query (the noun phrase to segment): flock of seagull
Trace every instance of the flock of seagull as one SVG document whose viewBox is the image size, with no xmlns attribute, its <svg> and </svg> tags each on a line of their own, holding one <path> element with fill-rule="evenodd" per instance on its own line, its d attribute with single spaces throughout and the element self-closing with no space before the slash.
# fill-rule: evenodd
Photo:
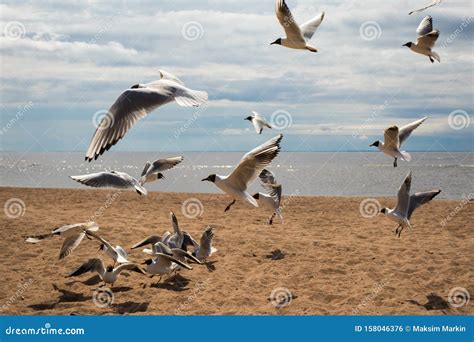
<svg viewBox="0 0 474 342">
<path fill-rule="evenodd" d="M 142 250 L 149 258 L 141 264 L 129 261 L 127 251 L 119 245 L 114 246 L 98 234 L 99 226 L 94 222 L 64 225 L 46 234 L 27 237 L 26 242 L 35 243 L 58 235 L 65 237 L 58 258 L 62 259 L 72 253 L 85 238 L 97 242 L 100 248 L 114 263 L 107 266 L 102 259 L 95 257 L 86 261 L 67 276 L 72 277 L 79 276 L 87 272 L 96 272 L 104 283 L 113 285 L 122 271 L 132 271 L 144 274 L 161 276 L 184 269 L 192 269 L 191 264 L 203 265 L 216 250 L 212 245 L 213 229 L 208 225 L 203 232 L 199 243 L 187 232 L 180 229 L 175 213 L 170 212 L 173 233 L 166 231 L 162 236 L 152 234 L 130 248 L 149 247 Z M 85 157 L 86 161 L 96 160 L 120 140 L 137 121 L 161 106 L 173 102 L 186 107 L 199 107 L 208 101 L 208 92 L 188 88 L 177 76 L 160 69 L 160 79 L 149 83 L 133 85 L 118 97 L 99 124 L 92 138 Z M 274 173 L 266 169 L 279 153 L 283 135 L 279 134 L 246 153 L 229 175 L 212 174 L 201 180 L 211 182 L 234 200 L 223 210 L 227 212 L 237 200 L 245 201 L 256 207 L 266 208 L 271 214 L 267 221 L 271 225 L 276 215 L 283 224 L 281 201 L 283 188 L 276 180 Z M 103 187 L 134 190 L 141 195 L 148 195 L 144 184 L 165 178 L 162 174 L 184 161 L 182 155 L 146 163 L 138 179 L 119 171 L 107 171 L 70 177 L 74 180 L 91 187 Z M 276 0 L 275 10 L 277 18 L 286 33 L 286 37 L 277 39 L 271 43 L 294 49 L 304 49 L 313 52 L 318 50 L 308 43 L 325 17 L 324 11 L 299 27 L 284 0 Z M 403 229 L 411 227 L 410 219 L 415 209 L 433 199 L 442 190 L 436 190 L 410 195 L 411 177 L 409 173 L 398 191 L 398 203 L 393 209 L 383 208 L 380 212 L 398 224 L 395 232 L 399 237 Z M 397 160 L 411 161 L 410 153 L 399 149 L 416 128 L 428 118 L 424 117 L 405 126 L 392 126 L 384 130 L 384 142 L 376 141 L 370 145 L 394 159 L 393 166 L 397 168 Z M 426 16 L 417 28 L 418 38 L 415 43 L 409 42 L 404 45 L 417 53 L 428 56 L 431 62 L 440 61 L 440 56 L 431 50 L 439 35 L 439 30 L 433 30 L 432 16 Z M 254 111 L 244 119 L 250 121 L 258 134 L 272 125 L 261 115 Z M 250 194 L 247 189 L 258 177 L 264 191 Z M 441 0 L 435 0 L 432 4 L 408 14 L 416 13 L 438 4 Z"/>
</svg>

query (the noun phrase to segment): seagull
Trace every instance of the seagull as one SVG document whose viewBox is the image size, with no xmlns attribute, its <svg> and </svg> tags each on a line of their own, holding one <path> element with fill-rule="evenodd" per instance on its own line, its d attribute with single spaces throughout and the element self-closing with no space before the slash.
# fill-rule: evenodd
<svg viewBox="0 0 474 342">
<path fill-rule="evenodd" d="M 317 52 L 317 49 L 307 43 L 312 37 L 324 18 L 325 14 L 324 11 L 317 16 L 300 26 L 296 23 L 290 10 L 284 0 L 276 0 L 275 7 L 276 15 L 286 34 L 286 38 L 279 38 L 272 42 L 271 45 L 276 44 L 295 49 L 306 49 L 313 52 Z"/>
<path fill-rule="evenodd" d="M 441 190 L 436 190 L 416 193 L 410 196 L 411 178 L 411 171 L 405 179 L 398 191 L 398 199 L 396 207 L 394 209 L 382 208 L 380 212 L 382 213 L 390 219 L 398 223 L 398 226 L 395 231 L 398 237 L 400 237 L 402 230 L 406 227 L 411 228 L 410 219 L 414 211 L 419 207 L 429 202 L 441 192 Z"/>
<path fill-rule="evenodd" d="M 232 205 L 236 202 L 236 198 L 248 201 L 249 202 L 256 207 L 258 207 L 257 201 L 247 192 L 247 188 L 257 177 L 264 168 L 270 164 L 273 159 L 277 156 L 280 150 L 280 143 L 284 135 L 281 134 L 271 139 L 244 155 L 239 164 L 233 170 L 230 175 L 224 176 L 213 174 L 201 180 L 212 182 L 220 189 L 234 198 L 232 202 L 226 207 L 225 211 L 228 211 Z"/>
<path fill-rule="evenodd" d="M 443 0 L 433 0 L 430 4 L 422 8 L 409 12 L 409 16 L 410 15 L 414 13 L 417 13 L 434 6 L 439 4 Z"/>
<path fill-rule="evenodd" d="M 154 254 L 152 259 L 149 259 L 142 263 L 147 265 L 146 268 L 146 272 L 153 275 L 157 274 L 161 275 L 159 281 L 161 280 L 161 276 L 168 274 L 172 272 L 179 266 L 191 270 L 192 267 L 174 257 L 171 249 L 167 246 L 161 242 L 157 242 L 155 246 L 157 252 Z"/>
<path fill-rule="evenodd" d="M 262 133 L 263 127 L 267 127 L 271 129 L 272 128 L 270 124 L 258 113 L 254 111 L 252 111 L 252 113 L 253 115 L 247 117 L 245 120 L 249 120 L 253 125 L 257 133 L 260 134 Z"/>
<path fill-rule="evenodd" d="M 143 170 L 139 181 L 140 185 L 142 185 L 148 182 L 152 182 L 156 180 L 164 178 L 163 174 L 160 172 L 163 171 L 168 170 L 172 168 L 183 161 L 183 156 L 177 156 L 179 157 L 166 158 L 157 160 L 152 163 L 147 161 Z"/>
<path fill-rule="evenodd" d="M 207 102 L 208 96 L 207 92 L 203 91 L 192 90 L 186 87 L 182 81 L 174 75 L 163 70 L 159 71 L 161 77 L 159 80 L 144 84 L 135 84 L 121 94 L 110 108 L 106 115 L 99 124 L 92 138 L 85 157 L 86 161 L 94 160 L 115 145 L 138 120 L 144 117 L 149 113 L 161 106 L 171 102 L 176 101 L 178 105 L 188 107 L 192 106 L 197 107 Z"/>
<path fill-rule="evenodd" d="M 92 187 L 103 187 L 121 189 L 135 189 L 139 195 L 147 195 L 147 190 L 133 177 L 124 172 L 113 171 L 109 172 L 101 172 L 83 175 L 73 176 L 69 176 L 74 180 L 85 185 Z"/>
<path fill-rule="evenodd" d="M 81 275 L 88 272 L 96 272 L 104 283 L 113 285 L 122 271 L 132 271 L 146 275 L 145 271 L 138 265 L 134 263 L 123 263 L 116 267 L 110 266 L 105 267 L 103 261 L 98 258 L 92 258 L 87 261 L 81 265 L 75 270 L 65 277 L 73 277 Z"/>
<path fill-rule="evenodd" d="M 114 247 L 107 241 L 94 232 L 86 231 L 86 235 L 95 239 L 101 243 L 99 250 L 101 250 L 105 252 L 109 257 L 111 257 L 114 262 L 113 266 L 115 266 L 115 263 L 130 263 L 127 259 L 128 255 L 126 251 L 120 246 L 118 245 Z"/>
<path fill-rule="evenodd" d="M 418 37 L 416 43 L 410 42 L 403 45 L 408 47 L 411 50 L 417 53 L 428 56 L 430 61 L 434 64 L 434 60 L 440 61 L 440 56 L 435 52 L 431 50 L 434 47 L 435 43 L 439 36 L 440 32 L 439 30 L 433 30 L 432 16 L 427 15 L 422 21 L 418 27 L 417 30 Z"/>
<path fill-rule="evenodd" d="M 207 226 L 207 227 L 201 236 L 200 243 L 201 244 L 197 245 L 193 253 L 199 260 L 204 261 L 217 251 L 217 249 L 216 248 L 212 246 L 212 240 L 214 236 L 213 228 L 209 226 Z"/>
<path fill-rule="evenodd" d="M 59 257 L 60 260 L 72 253 L 75 248 L 77 248 L 86 235 L 86 233 L 94 232 L 98 230 L 99 226 L 94 222 L 89 222 L 85 223 L 81 223 L 65 225 L 59 227 L 46 234 L 27 237 L 26 242 L 31 243 L 37 243 L 43 240 L 51 238 L 57 235 L 64 237 L 65 239 L 60 250 Z"/>
<path fill-rule="evenodd" d="M 400 146 L 404 143 L 414 130 L 424 122 L 428 117 L 422 117 L 424 118 L 415 121 L 400 128 L 397 126 L 392 126 L 384 130 L 384 143 L 378 140 L 368 146 L 374 146 L 378 148 L 382 152 L 394 158 L 393 166 L 397 167 L 397 158 L 410 162 L 411 158 L 410 154 L 405 151 L 400 151 Z"/>
<path fill-rule="evenodd" d="M 259 177 L 262 182 L 262 186 L 265 190 L 266 193 L 257 192 L 253 196 L 257 201 L 260 204 L 264 207 L 270 210 L 272 213 L 268 220 L 268 224 L 272 225 L 275 214 L 279 216 L 281 222 L 283 223 L 283 217 L 282 217 L 280 204 L 281 202 L 282 188 L 281 184 L 278 184 L 275 180 L 274 174 L 270 171 L 265 169 L 260 173 Z"/>
<path fill-rule="evenodd" d="M 183 232 L 181 230 L 179 226 L 178 221 L 174 213 L 170 211 L 170 217 L 172 224 L 174 233 L 172 234 L 168 232 L 165 232 L 163 236 L 162 242 L 171 248 L 181 248 L 183 244 L 184 238 Z"/>
</svg>

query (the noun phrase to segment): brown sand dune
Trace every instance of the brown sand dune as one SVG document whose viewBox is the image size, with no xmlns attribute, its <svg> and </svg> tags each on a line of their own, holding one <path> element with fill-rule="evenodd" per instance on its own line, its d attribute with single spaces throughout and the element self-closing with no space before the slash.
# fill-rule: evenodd
<svg viewBox="0 0 474 342">
<path fill-rule="evenodd" d="M 131 192 L 122 192 L 113 200 L 108 200 L 116 191 L 93 190 L 35 189 L 0 188 L 0 204 L 12 198 L 22 199 L 27 210 L 16 219 L 1 215 L 1 256 L 0 309 L 3 314 L 192 314 L 364 314 L 474 314 L 473 302 L 458 308 L 450 306 L 447 296 L 452 288 L 461 287 L 474 294 L 474 264 L 471 259 L 474 248 L 472 202 L 437 200 L 419 209 L 412 218 L 413 230 L 403 232 L 400 240 L 391 232 L 395 225 L 385 217 L 363 218 L 358 208 L 363 198 L 323 197 L 287 197 L 284 211 L 285 221 L 284 226 L 277 221 L 273 226 L 264 225 L 268 215 L 243 203 L 238 203 L 227 213 L 222 212 L 230 198 L 223 195 L 171 193 L 150 193 L 146 198 Z M 24 243 L 24 236 L 46 232 L 59 225 L 86 221 L 101 207 L 105 209 L 94 219 L 101 227 L 99 233 L 114 244 L 120 244 L 128 250 L 131 245 L 150 234 L 172 229 L 169 220 L 169 211 L 175 211 L 182 227 L 197 238 L 208 223 L 215 228 L 215 246 L 218 250 L 207 266 L 195 265 L 192 271 L 183 271 L 176 277 L 165 277 L 163 282 L 136 274 L 120 278 L 113 287 L 114 299 L 112 305 L 103 308 L 93 304 L 92 295 L 99 285 L 98 278 L 92 274 L 67 279 L 63 276 L 88 258 L 100 255 L 108 261 L 95 242 L 85 240 L 72 255 L 61 261 L 57 260 L 62 238 L 54 238 L 35 245 Z M 204 211 L 199 218 L 187 218 L 182 213 L 182 202 L 190 198 L 197 198 L 202 202 Z M 283 307 L 277 308 L 268 300 L 272 291 L 279 288 Z M 130 253 L 130 260 L 143 261 L 146 257 L 138 249 Z M 440 224 L 456 207 L 461 208 L 444 227 Z M 395 198 L 378 198 L 382 206 L 393 206 Z M 285 303 L 287 291 L 294 296 L 290 303 Z"/>
</svg>

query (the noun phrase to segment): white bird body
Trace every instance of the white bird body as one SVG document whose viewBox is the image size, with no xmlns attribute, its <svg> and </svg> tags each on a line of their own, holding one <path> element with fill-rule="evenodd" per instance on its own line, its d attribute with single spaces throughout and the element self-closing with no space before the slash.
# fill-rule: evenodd
<svg viewBox="0 0 474 342">
<path fill-rule="evenodd" d="M 259 192 L 252 196 L 257 200 L 258 204 L 270 211 L 271 215 L 268 220 L 268 224 L 272 225 L 274 216 L 277 214 L 283 224 L 283 217 L 281 212 L 281 208 L 282 186 L 276 182 L 274 173 L 266 169 L 263 169 L 259 176 L 259 177 L 262 182 L 262 186 L 265 190 L 266 193 Z"/>
<path fill-rule="evenodd" d="M 398 190 L 396 207 L 392 209 L 386 208 L 381 209 L 382 213 L 391 220 L 396 222 L 398 226 L 395 231 L 399 238 L 403 228 L 411 228 L 410 220 L 413 213 L 417 208 L 429 202 L 441 192 L 441 190 L 436 190 L 417 193 L 410 195 L 411 183 L 411 171 L 406 177 L 404 181 Z"/>
<path fill-rule="evenodd" d="M 284 46 L 288 48 L 310 50 L 308 51 L 317 52 L 317 48 L 307 43 L 312 37 L 317 29 L 323 21 L 325 13 L 323 12 L 300 26 L 296 23 L 290 10 L 284 0 L 275 0 L 275 13 L 280 24 L 283 28 L 286 34 L 286 37 L 275 40 L 272 44 L 276 44 Z"/>
<path fill-rule="evenodd" d="M 183 156 L 178 156 L 180 157 L 175 157 L 160 159 L 153 162 L 147 162 L 142 172 L 139 182 L 142 185 L 148 182 L 152 182 L 165 177 L 160 172 L 168 170 L 172 168 L 183 161 Z"/>
<path fill-rule="evenodd" d="M 219 189 L 233 197 L 233 202 L 226 207 L 225 211 L 229 210 L 230 206 L 235 203 L 236 199 L 241 199 L 250 203 L 254 206 L 258 207 L 257 201 L 248 193 L 247 188 L 258 176 L 263 169 L 270 164 L 273 159 L 277 156 L 280 150 L 280 143 L 284 135 L 280 134 L 279 135 L 263 143 L 244 155 L 239 163 L 229 175 L 224 176 L 213 174 L 202 180 L 213 182 Z"/>
<path fill-rule="evenodd" d="M 432 64 L 436 60 L 440 63 L 440 56 L 436 52 L 432 51 L 436 41 L 438 39 L 440 32 L 439 30 L 433 30 L 433 21 L 431 16 L 426 16 L 419 25 L 417 29 L 417 33 L 418 37 L 416 43 L 410 42 L 403 45 L 408 47 L 412 51 L 416 53 L 428 56 Z"/>
<path fill-rule="evenodd" d="M 401 145 L 406 141 L 413 131 L 423 123 L 428 117 L 424 117 L 420 119 L 399 128 L 396 126 L 392 126 L 384 130 L 384 141 L 376 141 L 369 146 L 374 146 L 378 148 L 382 152 L 394 158 L 394 167 L 398 166 L 397 165 L 397 158 L 408 162 L 411 161 L 411 156 L 408 152 L 400 150 Z"/>
</svg>

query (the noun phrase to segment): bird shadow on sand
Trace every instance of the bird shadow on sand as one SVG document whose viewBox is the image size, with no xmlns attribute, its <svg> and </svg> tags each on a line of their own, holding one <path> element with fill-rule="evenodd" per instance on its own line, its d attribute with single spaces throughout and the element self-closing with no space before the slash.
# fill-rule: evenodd
<svg viewBox="0 0 474 342">
<path fill-rule="evenodd" d="M 128 302 L 117 304 L 112 304 L 112 308 L 114 309 L 114 312 L 121 314 L 129 313 L 146 312 L 148 309 L 149 305 L 148 301 L 147 303 L 142 303 L 130 301 L 126 301 Z"/>
<path fill-rule="evenodd" d="M 158 288 L 163 289 L 179 292 L 189 290 L 188 285 L 190 283 L 190 279 L 186 278 L 179 274 L 176 274 L 176 275 L 156 283 L 150 285 L 150 287 Z"/>
<path fill-rule="evenodd" d="M 449 310 L 449 304 L 445 299 L 434 293 L 430 293 L 430 294 L 426 296 L 427 300 L 427 302 L 423 304 L 420 303 L 415 300 L 409 300 L 406 302 L 419 306 L 424 307 L 427 311 L 436 310 Z"/>
<path fill-rule="evenodd" d="M 218 261 L 208 261 L 204 263 L 204 264 L 209 272 L 213 272 L 217 269 L 216 268 L 214 264 Z"/>
<path fill-rule="evenodd" d="M 67 283 L 65 284 L 69 286 L 76 283 L 81 283 L 81 284 L 90 286 L 94 285 L 98 285 L 102 282 L 99 276 L 97 275 L 95 275 L 84 281 L 76 280 L 74 280 Z"/>
<path fill-rule="evenodd" d="M 73 292 L 68 290 L 59 288 L 56 284 L 53 284 L 53 288 L 61 294 L 57 300 L 58 301 L 53 302 L 41 303 L 29 305 L 28 307 L 36 311 L 41 311 L 53 309 L 60 303 L 69 302 L 83 302 L 88 300 L 92 300 L 92 296 L 84 296 L 84 294 L 80 293 Z"/>
</svg>

